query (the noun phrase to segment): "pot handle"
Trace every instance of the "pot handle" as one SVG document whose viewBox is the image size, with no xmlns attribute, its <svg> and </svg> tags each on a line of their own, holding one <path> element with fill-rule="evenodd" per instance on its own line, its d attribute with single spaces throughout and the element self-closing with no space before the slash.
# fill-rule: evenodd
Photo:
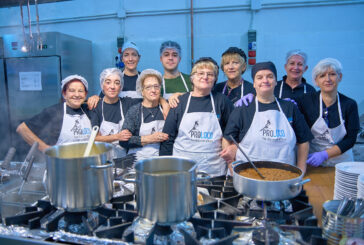
<svg viewBox="0 0 364 245">
<path fill-rule="evenodd" d="M 109 168 L 112 168 L 114 165 L 114 163 L 109 163 L 111 164 L 99 165 L 90 165 L 89 167 L 96 170 L 101 170 Z"/>
<path fill-rule="evenodd" d="M 121 180 L 125 182 L 126 183 L 136 183 L 135 177 L 136 173 L 134 172 L 130 172 L 123 174 L 121 178 Z"/>
<path fill-rule="evenodd" d="M 306 180 L 301 180 L 301 181 L 294 184 L 290 185 L 290 189 L 293 190 L 297 189 L 298 188 L 304 184 L 309 182 L 312 180 L 308 179 L 304 179 Z"/>
</svg>

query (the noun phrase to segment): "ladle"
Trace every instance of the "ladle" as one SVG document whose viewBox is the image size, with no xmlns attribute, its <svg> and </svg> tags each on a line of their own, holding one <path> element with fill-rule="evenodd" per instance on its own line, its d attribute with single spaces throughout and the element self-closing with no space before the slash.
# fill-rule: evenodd
<svg viewBox="0 0 364 245">
<path fill-rule="evenodd" d="M 232 136 L 233 135 L 229 135 L 230 138 L 233 142 L 243 154 L 248 161 L 259 175 L 261 178 L 265 179 L 265 178 L 259 171 L 256 167 L 255 165 L 249 158 L 242 149 Z"/>
<path fill-rule="evenodd" d="M 88 157 L 90 155 L 91 149 L 94 143 L 95 138 L 99 130 L 99 127 L 98 126 L 94 126 L 92 129 L 92 131 L 86 148 L 84 153 L 83 157 Z"/>
</svg>

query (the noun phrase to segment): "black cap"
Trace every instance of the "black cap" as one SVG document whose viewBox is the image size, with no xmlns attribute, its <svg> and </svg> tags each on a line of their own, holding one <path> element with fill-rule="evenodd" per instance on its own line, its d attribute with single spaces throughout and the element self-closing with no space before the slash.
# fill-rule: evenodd
<svg viewBox="0 0 364 245">
<path fill-rule="evenodd" d="M 270 61 L 266 62 L 263 62 L 257 63 L 253 66 L 251 71 L 252 79 L 254 80 L 255 75 L 258 71 L 263 70 L 269 70 L 273 72 L 275 76 L 276 79 L 277 77 L 277 71 L 275 65 Z"/>
<path fill-rule="evenodd" d="M 226 54 L 239 54 L 244 60 L 245 62 L 247 59 L 247 57 L 245 53 L 242 49 L 235 47 L 230 47 L 221 55 L 224 56 Z"/>
<path fill-rule="evenodd" d="M 196 61 L 194 63 L 195 66 L 197 63 L 204 62 L 212 62 L 218 69 L 219 67 L 217 63 L 213 58 L 209 57 L 201 57 Z"/>
</svg>

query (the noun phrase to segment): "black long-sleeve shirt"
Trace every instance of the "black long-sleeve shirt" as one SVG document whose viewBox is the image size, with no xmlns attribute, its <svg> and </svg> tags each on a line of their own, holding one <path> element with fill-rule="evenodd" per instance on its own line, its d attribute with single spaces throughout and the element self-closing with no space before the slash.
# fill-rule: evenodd
<svg viewBox="0 0 364 245">
<path fill-rule="evenodd" d="M 343 153 L 353 147 L 356 141 L 357 135 L 360 129 L 360 126 L 357 103 L 352 99 L 340 93 L 339 93 L 342 115 L 347 133 L 345 137 L 341 141 L 337 142 L 337 145 Z M 307 122 L 310 129 L 319 117 L 319 109 L 320 103 L 319 99 L 321 90 L 316 92 L 314 93 L 307 94 L 297 100 L 298 105 L 300 110 L 303 114 Z M 327 108 L 328 112 L 327 116 L 328 120 L 328 124 L 329 128 L 334 128 L 340 125 L 340 121 L 338 109 L 338 103 L 336 99 L 336 102 Z M 326 107 L 323 102 L 323 111 Z"/>
<path fill-rule="evenodd" d="M 295 100 L 299 97 L 303 95 L 304 95 L 305 90 L 306 88 L 306 94 L 309 93 L 315 92 L 316 91 L 314 87 L 306 82 L 305 78 L 302 78 L 302 83 L 296 87 L 292 89 L 286 82 L 287 76 L 285 75 L 281 81 L 278 81 L 274 91 L 274 95 L 279 99 L 280 89 L 283 82 L 282 93 L 282 99 L 287 98 L 289 98 Z"/>
<path fill-rule="evenodd" d="M 169 134 L 169 139 L 161 143 L 160 151 L 160 155 L 172 155 L 173 151 L 173 145 L 176 137 L 177 137 L 180 124 L 186 108 L 188 99 L 190 93 L 186 93 L 179 97 L 180 102 L 177 107 L 170 110 L 165 123 L 163 130 L 163 132 Z M 233 109 L 233 105 L 231 101 L 224 95 L 216 92 L 212 92 L 217 117 L 222 131 L 224 131 L 226 125 L 231 112 Z M 202 97 L 195 97 L 191 96 L 189 108 L 187 113 L 196 112 L 212 112 L 212 105 L 210 95 Z"/>
<path fill-rule="evenodd" d="M 224 138 L 230 140 L 229 135 L 232 135 L 237 142 L 241 142 L 244 137 L 249 129 L 252 123 L 256 111 L 255 100 L 247 106 L 238 107 L 234 109 L 230 116 L 228 124 L 224 132 Z M 279 99 L 277 99 L 279 102 L 283 112 L 287 118 L 294 131 L 298 143 L 304 143 L 314 138 L 303 116 L 296 106 L 292 102 Z M 280 110 L 275 100 L 273 103 L 265 104 L 258 102 L 259 112 L 270 110 Z"/>
<path fill-rule="evenodd" d="M 230 99 L 232 103 L 234 103 L 241 98 L 241 85 L 238 86 L 238 87 L 231 89 L 227 86 L 226 90 L 223 92 L 225 86 L 227 82 L 228 81 L 224 81 L 215 85 L 213 91 L 222 93 L 225 95 Z M 254 94 L 255 96 L 256 92 L 254 88 L 253 85 L 253 84 L 247 81 L 243 81 L 243 94 L 246 95 L 250 93 Z"/>
</svg>

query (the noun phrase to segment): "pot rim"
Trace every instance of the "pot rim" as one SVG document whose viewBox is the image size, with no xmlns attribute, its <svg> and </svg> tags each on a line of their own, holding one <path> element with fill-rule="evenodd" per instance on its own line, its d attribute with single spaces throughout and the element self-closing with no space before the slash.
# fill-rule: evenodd
<svg viewBox="0 0 364 245">
<path fill-rule="evenodd" d="M 142 173 L 143 175 L 154 176 L 174 176 L 182 174 L 190 173 L 195 171 L 197 167 L 197 165 L 196 161 L 189 158 L 184 157 L 168 156 L 154 156 L 156 157 L 152 157 L 142 160 L 136 162 L 134 168 L 136 173 Z M 154 159 L 176 159 L 189 161 L 194 163 L 192 167 L 188 170 L 179 170 L 179 172 L 177 173 L 170 173 L 164 174 L 149 172 L 145 172 L 140 170 L 136 168 L 137 164 L 142 164 L 139 162 L 142 162 L 146 160 L 151 160 Z"/>
<path fill-rule="evenodd" d="M 95 145 L 105 145 L 106 148 L 110 148 L 109 149 L 103 152 L 98 154 L 90 155 L 87 157 L 79 156 L 81 157 L 65 157 L 49 156 L 50 152 L 58 147 L 63 146 L 69 146 L 81 144 L 85 144 L 87 147 L 88 141 L 80 141 L 78 142 L 69 142 L 57 145 L 54 145 L 46 149 L 44 153 L 46 157 L 58 159 L 63 159 L 67 160 L 72 159 L 85 159 L 94 158 L 106 153 L 112 149 L 112 144 L 107 142 L 94 142 Z"/>
<path fill-rule="evenodd" d="M 253 160 L 254 164 L 262 162 L 268 162 L 276 164 L 281 164 L 287 166 L 293 167 L 300 171 L 301 174 L 298 177 L 286 180 L 279 180 L 275 181 L 267 180 L 263 180 L 255 179 L 243 176 L 239 174 L 235 169 L 241 165 L 250 164 L 249 162 L 242 162 L 238 164 L 238 162 L 233 168 L 233 175 L 237 175 L 237 176 L 248 180 L 255 181 L 259 183 L 287 183 L 292 182 L 296 180 L 299 180 L 303 178 L 304 174 L 301 169 L 300 169 L 297 167 L 296 166 L 285 163 L 270 161 L 254 161 Z M 250 168 L 253 168 L 251 165 Z"/>
</svg>

